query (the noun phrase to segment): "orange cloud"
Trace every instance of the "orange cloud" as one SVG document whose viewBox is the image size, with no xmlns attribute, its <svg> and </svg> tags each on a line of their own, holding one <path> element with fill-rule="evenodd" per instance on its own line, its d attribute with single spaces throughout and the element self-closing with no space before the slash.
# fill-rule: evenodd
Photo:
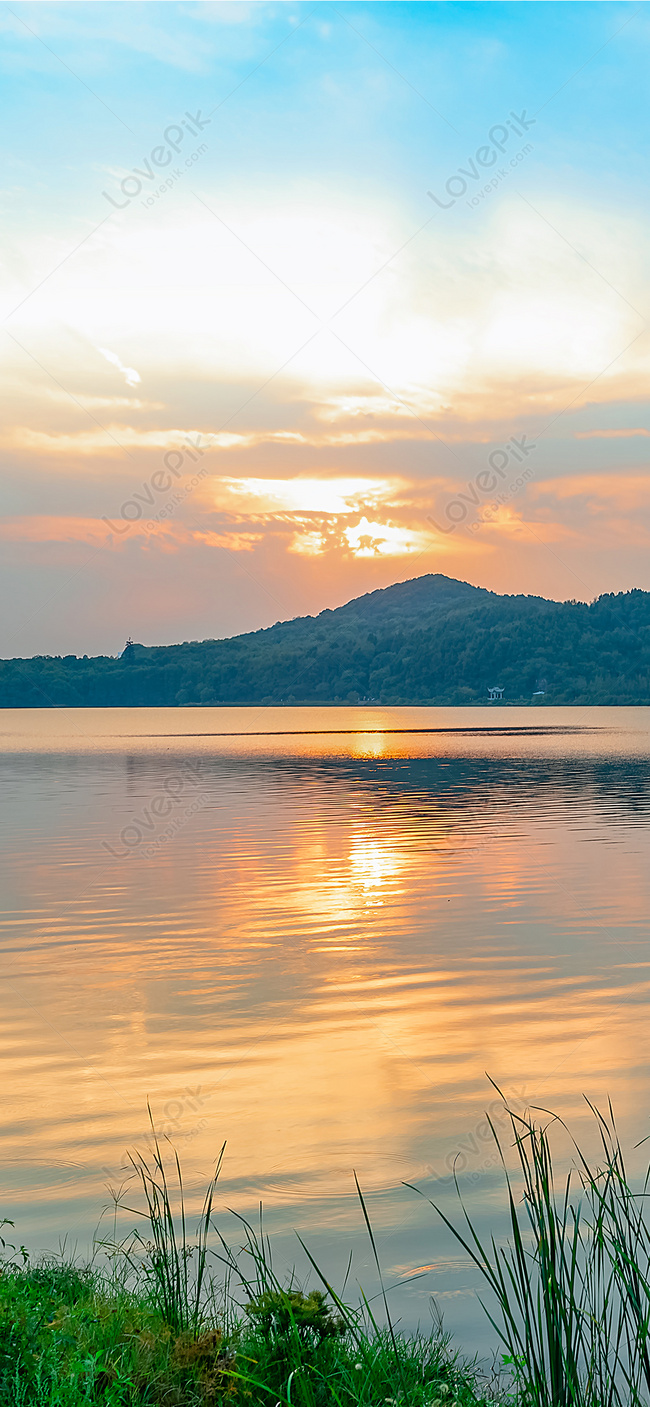
<svg viewBox="0 0 650 1407">
<path fill-rule="evenodd" d="M 37 451 L 42 454 L 64 454 L 71 456 L 105 455 L 111 445 L 127 449 L 156 450 L 178 450 L 192 437 L 194 442 L 204 446 L 205 442 L 202 432 L 194 429 L 140 430 L 127 425 L 113 423 L 103 428 L 71 433 L 49 433 L 18 426 L 13 433 L 10 442 L 17 447 Z M 210 436 L 209 448 L 230 448 L 237 445 L 247 437 L 223 434 L 219 436 Z"/>
<path fill-rule="evenodd" d="M 63 543 L 82 542 L 95 547 L 118 546 L 126 540 L 141 539 L 157 539 L 164 550 L 175 551 L 182 545 L 192 542 L 203 542 L 210 546 L 224 547 L 231 551 L 249 551 L 262 535 L 237 531 L 220 533 L 189 528 L 180 523 L 142 521 L 119 525 L 124 531 L 113 530 L 108 520 L 86 517 L 34 515 L 7 518 L 0 522 L 0 540 L 39 543 Z"/>
<path fill-rule="evenodd" d="M 174 428 L 145 430 L 118 423 L 112 423 L 103 428 L 55 433 L 18 426 L 4 436 L 4 443 L 16 448 L 35 451 L 41 454 L 75 456 L 104 455 L 111 445 L 128 450 L 178 450 L 190 438 L 205 450 L 232 450 L 253 449 L 274 444 L 312 448 L 331 448 L 388 443 L 404 439 L 419 440 L 431 438 L 431 433 L 411 416 L 409 425 L 398 429 L 389 427 L 359 428 L 335 433 L 327 432 L 273 431 L 269 430 L 241 433 L 222 431 L 216 432 Z M 449 438 L 463 439 L 467 437 L 460 433 Z"/>
<path fill-rule="evenodd" d="M 637 509 L 645 502 L 650 501 L 650 474 L 635 473 L 571 475 L 530 485 L 529 492 L 532 497 L 538 499 L 543 496 L 563 500 L 580 497 L 595 500 L 613 501 L 619 506 Z"/>
<path fill-rule="evenodd" d="M 190 534 L 193 540 L 203 542 L 207 545 L 221 548 L 231 551 L 251 551 L 264 538 L 262 533 L 240 533 L 234 532 L 219 533 L 211 531 L 201 531 L 195 530 Z"/>
<path fill-rule="evenodd" d="M 524 536 L 529 540 L 532 533 L 537 541 L 546 544 L 566 541 L 577 538 L 576 532 L 566 524 L 557 522 L 539 521 L 525 517 L 512 508 L 501 508 L 492 520 L 483 520 L 482 529 L 511 536 Z"/>
<path fill-rule="evenodd" d="M 650 437 L 650 431 L 646 428 L 630 428 L 626 429 L 595 429 L 587 431 L 575 432 L 574 439 L 586 439 L 599 438 L 603 439 L 612 438 Z"/>
<path fill-rule="evenodd" d="M 0 536 L 1 540 L 39 543 L 56 542 L 84 542 L 97 546 L 104 546 L 111 537 L 110 529 L 100 519 L 77 517 L 35 515 L 7 518 L 0 522 Z"/>
</svg>

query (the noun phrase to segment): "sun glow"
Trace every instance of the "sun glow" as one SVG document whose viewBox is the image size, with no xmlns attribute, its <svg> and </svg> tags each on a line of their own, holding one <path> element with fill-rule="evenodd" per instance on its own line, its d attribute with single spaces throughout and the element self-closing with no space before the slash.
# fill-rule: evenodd
<svg viewBox="0 0 650 1407">
<path fill-rule="evenodd" d="M 398 486 L 397 481 L 359 478 L 309 478 L 277 479 L 247 478 L 221 480 L 217 488 L 220 496 L 223 488 L 230 494 L 247 501 L 255 510 L 269 513 L 286 512 L 307 512 L 329 515 L 349 514 L 359 510 L 362 505 L 376 505 L 394 494 Z"/>
<path fill-rule="evenodd" d="M 361 757 L 374 758 L 383 756 L 386 745 L 386 736 L 382 733 L 369 733 L 358 735 L 354 740 L 351 746 L 351 752 L 354 757 Z"/>
<path fill-rule="evenodd" d="M 431 546 L 431 540 L 424 534 L 404 528 L 369 521 L 364 517 L 357 526 L 344 529 L 344 535 L 349 547 L 357 557 L 366 557 L 396 555 L 405 555 L 412 552 L 420 552 Z"/>
</svg>

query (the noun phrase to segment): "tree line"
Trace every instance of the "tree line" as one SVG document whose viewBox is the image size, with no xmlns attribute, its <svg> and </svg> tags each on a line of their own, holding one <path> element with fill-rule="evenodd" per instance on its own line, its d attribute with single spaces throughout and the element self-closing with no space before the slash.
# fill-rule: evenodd
<svg viewBox="0 0 650 1407">
<path fill-rule="evenodd" d="M 40 656 L 0 661 L 0 707 L 149 706 L 300 703 L 475 704 L 486 701 L 488 687 L 503 687 L 505 702 L 534 700 L 559 704 L 650 704 L 650 593 L 638 590 L 603 595 L 591 603 L 553 601 L 533 596 L 504 596 L 435 574 L 368 594 L 342 607 L 231 638 L 153 647 L 129 643 L 119 657 Z"/>
</svg>

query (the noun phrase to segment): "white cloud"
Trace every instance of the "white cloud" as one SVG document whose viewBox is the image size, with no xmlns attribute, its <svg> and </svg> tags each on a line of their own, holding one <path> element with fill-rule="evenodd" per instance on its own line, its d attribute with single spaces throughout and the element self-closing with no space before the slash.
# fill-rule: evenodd
<svg viewBox="0 0 650 1407">
<path fill-rule="evenodd" d="M 141 382 L 141 378 L 138 372 L 133 368 L 125 367 L 117 354 L 105 348 L 97 347 L 96 349 L 107 361 L 118 369 L 124 375 L 127 386 L 133 387 Z"/>
<path fill-rule="evenodd" d="M 68 247 L 26 248 L 23 278 L 10 293 L 16 302 L 42 274 L 43 266 L 63 261 L 59 273 L 21 308 L 18 323 L 46 366 L 45 329 L 66 328 L 87 346 L 90 341 L 133 386 L 140 376 L 109 349 L 123 343 L 127 327 L 129 355 L 141 363 L 149 387 L 170 376 L 263 383 L 280 372 L 298 399 L 320 402 L 322 419 L 358 423 L 375 418 L 402 423 L 441 416 L 480 400 L 482 412 L 513 403 L 512 386 L 569 385 L 568 403 L 581 383 L 595 383 L 589 399 L 602 398 L 614 377 L 640 375 L 648 368 L 648 339 L 632 343 L 641 322 L 624 299 L 642 307 L 646 296 L 640 256 L 641 233 L 632 219 L 611 220 L 602 241 L 596 211 L 568 201 L 544 208 L 544 218 L 516 202 L 504 202 L 480 228 L 470 221 L 460 232 L 441 223 L 395 256 L 407 234 L 394 210 L 371 208 L 362 196 L 351 208 L 321 188 L 300 193 L 289 189 L 272 204 L 232 189 L 213 198 L 217 219 L 197 203 L 184 215 L 174 205 L 153 224 L 136 206 L 86 245 L 78 260 L 65 262 Z"/>
</svg>

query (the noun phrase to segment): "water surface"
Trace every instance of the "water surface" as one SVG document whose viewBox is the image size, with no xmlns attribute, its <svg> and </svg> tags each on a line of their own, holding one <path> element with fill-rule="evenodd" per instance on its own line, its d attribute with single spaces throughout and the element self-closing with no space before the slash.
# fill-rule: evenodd
<svg viewBox="0 0 650 1407">
<path fill-rule="evenodd" d="M 237 1236 L 228 1207 L 253 1215 L 261 1199 L 280 1263 L 302 1262 L 292 1229 L 299 1229 L 334 1276 L 353 1247 L 355 1275 L 371 1293 L 376 1287 L 354 1191 L 353 1167 L 367 1192 L 387 1272 L 405 1323 L 426 1318 L 432 1293 L 469 1348 L 488 1342 L 474 1294 L 476 1278 L 428 1206 L 402 1183 L 415 1182 L 449 1211 L 455 1198 L 449 1175 L 454 1162 L 481 1225 L 499 1227 L 500 1176 L 482 1111 L 497 1100 L 486 1071 L 512 1101 L 550 1106 L 581 1127 L 584 1093 L 599 1102 L 611 1094 L 623 1133 L 636 1141 L 650 1132 L 650 975 L 648 877 L 650 709 L 392 709 L 338 708 L 27 710 L 0 713 L 3 876 L 0 1170 L 1 1214 L 15 1218 L 19 1238 L 35 1247 L 55 1246 L 61 1235 L 86 1248 L 111 1185 L 124 1179 L 123 1151 L 145 1137 L 147 1097 L 160 1127 L 172 1133 L 195 1188 L 227 1138 L 219 1216 L 225 1232 Z"/>
</svg>

